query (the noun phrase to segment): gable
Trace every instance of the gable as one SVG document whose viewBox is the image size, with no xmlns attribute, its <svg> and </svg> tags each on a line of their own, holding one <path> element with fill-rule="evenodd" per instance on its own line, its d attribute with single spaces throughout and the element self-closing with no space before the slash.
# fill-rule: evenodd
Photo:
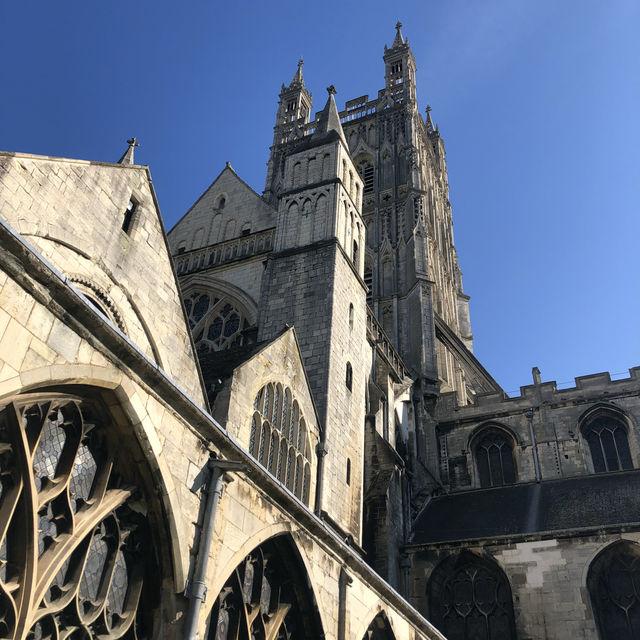
<svg viewBox="0 0 640 640">
<path fill-rule="evenodd" d="M 231 167 L 227 166 L 169 233 L 169 244 L 173 254 L 194 250 L 246 234 L 260 231 L 276 226 L 276 211 L 264 202 L 259 195 L 240 179 Z"/>
</svg>

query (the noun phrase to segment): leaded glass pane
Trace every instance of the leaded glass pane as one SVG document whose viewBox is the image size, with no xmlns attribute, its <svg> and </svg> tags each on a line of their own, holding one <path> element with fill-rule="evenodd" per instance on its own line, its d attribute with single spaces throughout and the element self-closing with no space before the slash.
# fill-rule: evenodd
<svg viewBox="0 0 640 640">
<path fill-rule="evenodd" d="M 112 422 L 106 408 L 92 401 L 59 394 L 47 394 L 44 399 L 26 396 L 0 410 L 0 482 L 5 487 L 6 477 L 20 478 L 20 488 L 1 497 L 14 503 L 4 505 L 0 514 L 5 520 L 0 523 L 0 580 L 11 589 L 0 589 L 0 638 L 75 638 L 81 628 L 84 640 L 135 638 L 140 640 L 156 637 L 154 604 L 159 600 L 156 556 L 146 515 L 145 499 L 138 476 L 141 456 L 132 465 L 132 443 L 127 441 Z M 18 620 L 38 620 L 29 628 L 17 629 Z M 37 584 L 37 588 L 27 592 L 23 586 Z M 136 503 L 135 511 L 128 506 L 131 497 Z M 16 447 L 23 448 L 19 456 L 12 455 Z M 101 488 L 93 495 L 94 485 Z M 37 554 L 30 552 L 35 545 Z"/>
</svg>

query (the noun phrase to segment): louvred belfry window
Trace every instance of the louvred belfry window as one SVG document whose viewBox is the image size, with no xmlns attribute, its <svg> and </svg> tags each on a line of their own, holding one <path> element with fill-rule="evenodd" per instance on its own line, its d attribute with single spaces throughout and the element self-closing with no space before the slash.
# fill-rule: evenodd
<svg viewBox="0 0 640 640">
<path fill-rule="evenodd" d="M 297 400 L 293 396 L 291 390 L 279 384 L 270 383 L 262 388 L 254 400 L 254 412 L 251 425 L 249 445 L 249 452 L 303 502 L 308 505 L 309 501 L 311 474 L 311 451 L 305 419 L 301 413 Z"/>
<path fill-rule="evenodd" d="M 435 568 L 429 583 L 429 606 L 431 614 L 430 618 L 434 625 L 450 640 L 512 640 L 516 638 L 514 616 L 511 591 L 507 578 L 496 564 L 467 552 L 449 558 Z"/>
<path fill-rule="evenodd" d="M 0 410 L 0 637 L 16 640 L 78 638 L 88 639 L 149 638 L 153 636 L 153 607 L 159 602 L 158 577 L 153 567 L 158 565 L 146 516 L 147 509 L 135 465 L 122 454 L 122 440 L 114 437 L 107 411 L 100 403 L 58 394 L 41 394 L 37 396 L 23 396 Z"/>
</svg>

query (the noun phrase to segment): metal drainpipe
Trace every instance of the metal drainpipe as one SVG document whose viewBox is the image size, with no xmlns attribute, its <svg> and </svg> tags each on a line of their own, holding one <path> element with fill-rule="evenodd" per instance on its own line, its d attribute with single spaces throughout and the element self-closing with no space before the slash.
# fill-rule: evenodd
<svg viewBox="0 0 640 640">
<path fill-rule="evenodd" d="M 204 492 L 206 496 L 206 502 L 202 528 L 200 534 L 196 561 L 191 581 L 188 587 L 189 607 L 186 615 L 184 636 L 185 640 L 195 640 L 200 608 L 206 597 L 206 575 L 217 507 L 223 490 L 223 476 L 225 472 L 242 472 L 246 471 L 245 465 L 239 462 L 217 459 L 212 452 L 207 465 L 210 475 Z"/>
<path fill-rule="evenodd" d="M 529 423 L 530 434 L 532 445 L 533 456 L 535 473 L 536 478 L 536 482 L 541 482 L 541 474 L 538 456 L 537 447 L 533 425 L 534 409 L 532 408 L 528 408 L 525 413 L 528 419 Z"/>
</svg>

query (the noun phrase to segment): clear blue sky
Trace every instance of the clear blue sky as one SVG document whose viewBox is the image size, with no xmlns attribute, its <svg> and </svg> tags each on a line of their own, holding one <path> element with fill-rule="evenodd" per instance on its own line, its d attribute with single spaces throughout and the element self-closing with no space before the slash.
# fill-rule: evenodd
<svg viewBox="0 0 640 640">
<path fill-rule="evenodd" d="M 640 175 L 637 164 L 640 147 L 640 4 L 635 0 L 422 0 L 402 3 L 362 2 L 246 2 L 138 0 L 39 2 L 24 0 L 0 5 L 0 33 L 4 57 L 0 111 L 0 149 L 107 161 L 118 160 L 132 134 L 141 140 L 136 161 L 150 166 L 166 225 L 169 229 L 220 171 L 227 159 L 247 182 L 261 193 L 280 84 L 290 80 L 302 55 L 306 82 L 321 109 L 327 85 L 336 85 L 338 104 L 365 93 L 374 96 L 383 85 L 382 46 L 392 43 L 395 21 L 401 19 L 418 63 L 418 95 L 421 111 L 429 103 L 446 143 L 457 248 L 469 296 L 476 354 L 508 392 L 528 383 L 532 365 L 540 366 L 544 380 L 570 381 L 574 376 L 602 371 L 621 372 L 640 363 L 640 250 Z"/>
</svg>

